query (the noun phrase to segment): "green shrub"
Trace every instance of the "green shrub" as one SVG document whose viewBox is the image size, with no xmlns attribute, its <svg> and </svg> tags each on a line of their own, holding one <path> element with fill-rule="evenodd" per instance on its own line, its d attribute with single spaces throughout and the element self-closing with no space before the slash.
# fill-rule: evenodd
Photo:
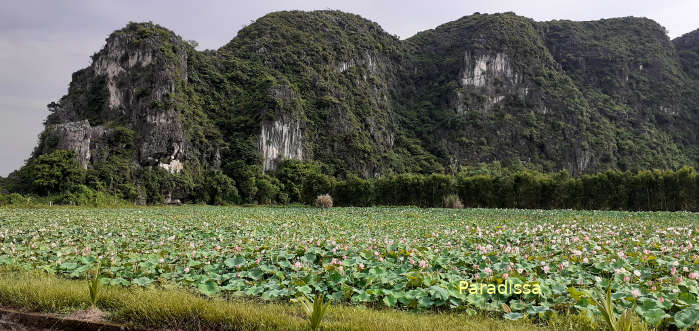
<svg viewBox="0 0 699 331">
<path fill-rule="evenodd" d="M 48 154 L 42 155 L 31 161 L 20 171 L 20 175 L 24 181 L 30 184 L 31 193 L 35 193 L 40 195 L 44 195 L 67 192 L 75 186 L 84 183 L 85 176 L 85 172 L 78 163 L 74 151 L 58 150 Z"/>
<path fill-rule="evenodd" d="M 194 194 L 195 201 L 209 204 L 220 205 L 231 203 L 237 203 L 239 200 L 239 196 L 238 191 L 235 185 L 235 181 L 220 171 L 216 170 L 209 170 L 204 176 L 203 180 L 196 186 Z"/>
<path fill-rule="evenodd" d="M 308 203 L 312 203 L 317 196 L 331 191 L 332 185 L 333 183 L 331 177 L 324 174 L 312 173 L 303 179 L 302 192 L 303 192 L 304 202 Z"/>
<path fill-rule="evenodd" d="M 256 182 L 257 187 L 256 198 L 257 202 L 261 204 L 270 204 L 277 201 L 280 190 L 279 185 L 279 180 L 273 177 L 267 175 L 263 175 L 258 178 Z"/>
<path fill-rule="evenodd" d="M 65 194 L 56 202 L 60 204 L 71 205 L 83 206 L 92 205 L 97 205 L 97 192 L 88 187 L 84 185 L 77 185 L 69 192 Z"/>
<path fill-rule="evenodd" d="M 5 195 L 0 195 L 0 206 L 9 205 L 20 205 L 29 203 L 32 200 L 28 197 L 25 197 L 20 194 L 16 193 L 13 193 Z"/>
</svg>

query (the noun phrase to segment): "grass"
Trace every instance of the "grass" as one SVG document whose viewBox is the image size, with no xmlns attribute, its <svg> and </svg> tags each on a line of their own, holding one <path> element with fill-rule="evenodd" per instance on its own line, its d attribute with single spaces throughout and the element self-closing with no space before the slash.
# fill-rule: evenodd
<svg viewBox="0 0 699 331">
<path fill-rule="evenodd" d="M 208 299 L 175 287 L 151 288 L 143 289 L 103 286 L 96 305 L 108 314 L 110 320 L 134 326 L 192 329 L 279 330 L 307 330 L 308 323 L 301 305 L 234 300 Z M 547 325 L 537 325 L 528 320 L 508 321 L 482 315 L 471 316 L 455 313 L 417 313 L 394 310 L 374 310 L 363 307 L 334 305 L 329 308 L 322 323 L 323 329 L 330 330 L 492 330 L 505 331 L 528 330 L 567 330 L 594 329 L 595 324 L 589 320 L 576 315 L 554 316 Z M 89 289 L 84 281 L 63 279 L 46 273 L 5 268 L 0 270 L 0 306 L 43 312 L 68 313 L 90 307 Z"/>
</svg>

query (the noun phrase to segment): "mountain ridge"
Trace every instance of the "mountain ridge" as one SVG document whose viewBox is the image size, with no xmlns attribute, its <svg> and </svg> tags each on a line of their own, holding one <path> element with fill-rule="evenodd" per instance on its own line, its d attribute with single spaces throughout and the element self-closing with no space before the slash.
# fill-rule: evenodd
<svg viewBox="0 0 699 331">
<path fill-rule="evenodd" d="M 104 177 L 115 177 L 115 190 L 124 185 L 144 186 L 144 173 L 152 168 L 200 179 L 209 170 L 221 171 L 239 186 L 251 185 L 249 176 L 274 181 L 267 174 L 275 174 L 284 159 L 316 162 L 331 176 L 377 177 L 392 173 L 456 173 L 459 169 L 497 162 L 507 167 L 523 167 L 546 172 L 566 170 L 575 175 L 607 170 L 675 169 L 699 165 L 698 104 L 699 30 L 670 41 L 663 27 L 650 19 L 630 17 L 579 22 L 563 20 L 540 22 L 511 13 L 469 15 L 402 40 L 385 32 L 377 23 L 340 11 L 286 11 L 267 14 L 239 31 L 231 41 L 217 50 L 198 51 L 171 31 L 153 23 L 132 23 L 110 35 L 104 48 L 95 54 L 91 66 L 75 73 L 67 95 L 51 105 L 46 127 L 30 160 L 59 149 L 74 151 L 81 166 Z"/>
</svg>

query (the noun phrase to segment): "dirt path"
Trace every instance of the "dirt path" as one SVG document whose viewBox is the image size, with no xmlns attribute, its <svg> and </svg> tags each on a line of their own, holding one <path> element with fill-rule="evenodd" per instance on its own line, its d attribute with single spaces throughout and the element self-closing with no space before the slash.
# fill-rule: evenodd
<svg viewBox="0 0 699 331">
<path fill-rule="evenodd" d="M 78 319 L 84 315 L 94 319 L 96 312 L 90 310 L 80 314 L 74 314 L 70 316 L 64 316 L 53 314 L 31 312 L 27 312 L 6 308 L 0 307 L 0 330 L 21 331 L 75 330 L 99 330 L 108 331 L 137 330 L 126 326 L 98 320 L 94 320 Z M 103 315 L 97 316 L 101 319 Z"/>
</svg>

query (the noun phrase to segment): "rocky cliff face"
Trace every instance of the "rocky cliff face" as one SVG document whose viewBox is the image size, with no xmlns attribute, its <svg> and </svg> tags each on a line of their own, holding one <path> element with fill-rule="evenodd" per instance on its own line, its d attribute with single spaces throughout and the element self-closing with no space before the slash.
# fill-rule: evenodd
<svg viewBox="0 0 699 331">
<path fill-rule="evenodd" d="M 225 168 L 232 163 L 259 164 L 267 173 L 273 173 L 284 159 L 321 161 L 340 176 L 351 173 L 370 178 L 390 172 L 456 172 L 460 167 L 495 161 L 547 171 L 566 169 L 575 175 L 607 169 L 673 168 L 699 164 L 696 127 L 699 116 L 696 103 L 699 57 L 697 31 L 671 42 L 660 25 L 647 19 L 627 18 L 587 22 L 554 21 L 537 22 L 511 13 L 467 16 L 401 41 L 383 31 L 379 25 L 355 15 L 332 11 L 270 13 L 240 31 L 232 41 L 217 51 L 198 52 L 169 30 L 150 23 L 132 24 L 110 35 L 104 48 L 95 54 L 91 66 L 75 73 L 67 95 L 50 106 L 51 114 L 34 156 L 57 149 L 74 150 L 83 168 L 95 169 L 120 157 L 136 168 L 160 167 L 172 173 Z"/>
<path fill-rule="evenodd" d="M 46 127 L 46 135 L 53 143 L 44 145 L 42 153 L 47 153 L 54 149 L 61 149 L 74 151 L 81 166 L 86 170 L 93 160 L 105 160 L 104 154 L 106 145 L 104 139 L 105 136 L 110 136 L 112 130 L 99 126 L 91 127 L 88 120 L 77 121 L 56 124 Z"/>
<path fill-rule="evenodd" d="M 562 168 L 576 174 L 590 171 L 597 161 L 591 158 L 591 137 L 586 128 L 589 119 L 588 106 L 583 100 L 579 90 L 560 68 L 548 51 L 534 21 L 510 14 L 493 15 L 473 15 L 419 34 L 408 40 L 410 64 L 415 67 L 408 77 L 417 84 L 405 98 L 411 100 L 411 108 L 417 108 L 415 127 L 428 126 L 433 128 L 418 136 L 421 141 L 430 141 L 426 147 L 441 159 L 448 160 L 447 166 L 451 169 L 483 162 L 501 161 L 508 165 L 517 162 Z"/>
<path fill-rule="evenodd" d="M 168 31 L 151 24 L 131 24 L 126 28 L 110 35 L 104 48 L 93 56 L 92 65 L 75 75 L 68 94 L 55 106 L 48 120 L 49 125 L 43 136 L 41 152 L 45 153 L 55 148 L 75 150 L 83 167 L 87 168 L 108 158 L 110 147 L 102 137 L 111 135 L 108 126 L 123 126 L 134 130 L 137 134 L 133 161 L 143 166 L 159 165 L 174 173 L 182 169 L 181 163 L 188 159 L 189 145 L 181 115 L 175 108 L 173 97 L 178 82 L 187 81 L 187 48 L 180 38 Z M 98 159 L 93 158 L 94 150 L 100 150 L 104 155 Z"/>
<path fill-rule="evenodd" d="M 301 120 L 296 117 L 293 112 L 290 113 L 283 109 L 278 109 L 272 120 L 264 120 L 261 124 L 261 131 L 259 137 L 259 150 L 262 157 L 263 171 L 270 171 L 276 170 L 278 166 L 284 159 L 303 160 L 304 136 Z M 297 95 L 290 86 L 284 85 L 274 87 L 270 92 L 271 96 L 280 104 L 291 104 L 297 101 Z"/>
<path fill-rule="evenodd" d="M 221 50 L 266 68 L 279 85 L 292 87 L 273 90 L 276 107 L 273 112 L 265 111 L 272 118 L 262 122 L 259 145 L 265 170 L 274 170 L 275 159 L 281 157 L 295 159 L 318 160 L 334 166 L 339 173 L 356 172 L 364 176 L 373 176 L 383 171 L 389 154 L 393 152 L 393 144 L 398 130 L 393 110 L 392 84 L 398 84 L 395 78 L 399 67 L 400 43 L 398 39 L 385 33 L 378 25 L 351 14 L 331 11 L 315 12 L 284 12 L 268 14 L 239 32 L 238 36 Z M 292 101 L 287 94 L 294 94 Z"/>
<path fill-rule="evenodd" d="M 462 114 L 467 111 L 479 110 L 486 111 L 490 110 L 504 100 L 507 94 L 513 92 L 523 98 L 528 94 L 528 88 L 520 85 L 522 85 L 522 74 L 513 71 L 511 58 L 506 53 L 484 54 L 476 55 L 467 50 L 464 56 L 464 68 L 462 77 L 460 81 L 461 87 L 465 90 L 457 91 L 457 100 L 456 109 L 457 113 Z M 467 103 L 464 96 L 469 90 L 476 91 L 485 96 L 480 103 L 472 104 Z"/>
</svg>

